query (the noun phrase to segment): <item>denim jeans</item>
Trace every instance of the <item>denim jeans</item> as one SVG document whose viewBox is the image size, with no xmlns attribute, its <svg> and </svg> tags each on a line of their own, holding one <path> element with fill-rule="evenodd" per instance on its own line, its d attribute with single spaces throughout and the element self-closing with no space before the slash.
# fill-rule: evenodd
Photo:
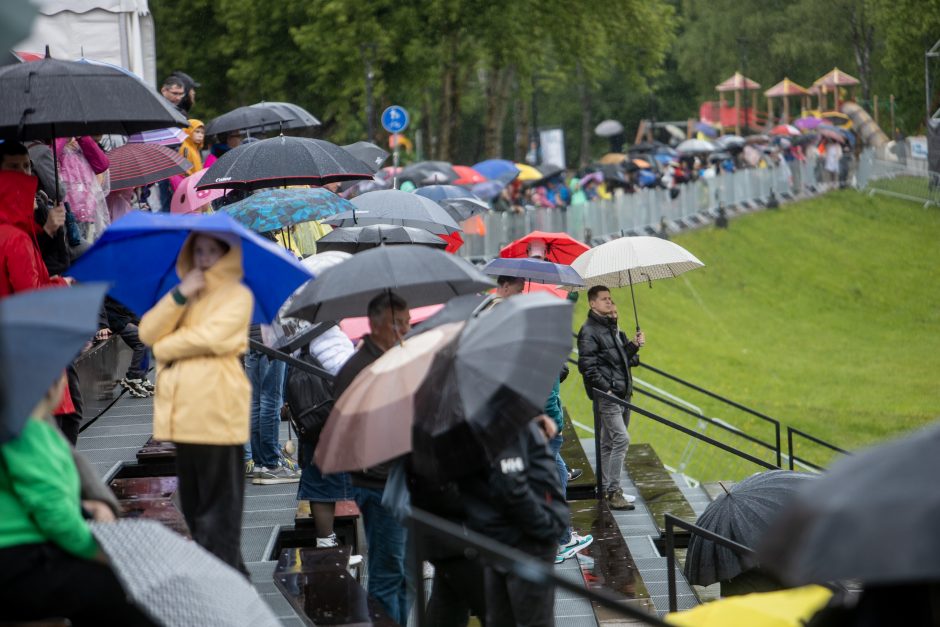
<svg viewBox="0 0 940 627">
<path fill-rule="evenodd" d="M 405 625 L 408 619 L 410 606 L 405 570 L 405 562 L 406 530 L 381 503 L 383 490 L 355 487 L 356 502 L 362 514 L 368 548 L 368 591 L 384 608 L 390 617 L 401 625 Z"/>
<path fill-rule="evenodd" d="M 563 494 L 566 494 L 568 479 L 568 469 L 564 461 L 561 456 L 560 452 L 563 442 L 563 438 L 560 432 L 549 441 L 550 449 L 555 458 L 559 479 Z M 568 526 L 560 539 L 559 544 L 565 544 L 571 540 L 571 527 Z"/>
<path fill-rule="evenodd" d="M 603 429 L 601 440 L 601 462 L 599 466 L 602 470 L 603 488 L 606 494 L 620 489 L 620 479 L 624 468 L 623 466 L 630 439 L 627 429 L 631 412 L 618 404 L 600 397 L 597 401 Z"/>
<path fill-rule="evenodd" d="M 280 410 L 283 403 L 283 390 L 286 367 L 284 362 L 272 359 L 256 351 L 249 351 L 245 358 L 246 372 L 252 386 L 251 417 L 251 426 L 250 439 L 245 448 L 245 461 L 253 459 L 256 465 L 272 468 L 279 464 L 280 456 L 279 440 Z"/>
</svg>

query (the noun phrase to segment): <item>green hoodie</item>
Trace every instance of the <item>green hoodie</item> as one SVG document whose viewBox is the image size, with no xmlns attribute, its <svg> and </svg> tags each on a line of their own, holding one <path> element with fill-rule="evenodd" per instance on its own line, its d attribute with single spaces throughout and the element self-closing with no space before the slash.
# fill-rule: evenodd
<svg viewBox="0 0 940 627">
<path fill-rule="evenodd" d="M 20 436 L 0 445 L 0 549 L 27 544 L 51 542 L 77 557 L 91 559 L 98 552 L 98 546 L 81 513 L 79 476 L 68 445 L 54 427 L 40 419 L 29 418 Z"/>
<path fill-rule="evenodd" d="M 556 425 L 560 434 L 563 427 L 563 412 L 560 397 L 560 379 L 556 379 L 551 393 L 546 402 L 544 409 L 544 413 L 553 419 Z"/>
</svg>

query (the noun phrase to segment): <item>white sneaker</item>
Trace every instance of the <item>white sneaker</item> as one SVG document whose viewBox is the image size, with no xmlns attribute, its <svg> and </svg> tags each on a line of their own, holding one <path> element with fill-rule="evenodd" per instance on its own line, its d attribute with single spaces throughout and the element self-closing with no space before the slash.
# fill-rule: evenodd
<svg viewBox="0 0 940 627">
<path fill-rule="evenodd" d="M 433 579 L 435 570 L 432 564 L 426 561 L 423 564 L 423 579 L 428 580 Z"/>
<path fill-rule="evenodd" d="M 636 501 L 636 497 L 635 496 L 624 493 L 623 497 L 627 502 L 632 504 Z"/>
<path fill-rule="evenodd" d="M 323 538 L 317 538 L 316 548 L 332 548 L 338 546 L 338 541 L 335 533 L 331 533 L 329 537 Z"/>
<path fill-rule="evenodd" d="M 354 554 L 350 555 L 348 565 L 351 568 L 357 567 L 362 564 L 363 558 L 361 555 Z"/>
</svg>

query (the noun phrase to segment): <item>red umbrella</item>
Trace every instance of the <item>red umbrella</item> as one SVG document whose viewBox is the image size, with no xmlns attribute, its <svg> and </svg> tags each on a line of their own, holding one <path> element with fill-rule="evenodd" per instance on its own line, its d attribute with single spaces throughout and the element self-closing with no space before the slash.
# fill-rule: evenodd
<svg viewBox="0 0 940 627">
<path fill-rule="evenodd" d="M 801 134 L 801 130 L 792 125 L 788 124 L 782 124 L 773 128 L 770 132 L 771 135 L 776 136 L 797 136 Z"/>
<path fill-rule="evenodd" d="M 108 153 L 111 191 L 144 186 L 176 175 L 185 174 L 192 164 L 175 151 L 161 145 L 146 143 L 129 143 L 112 150 Z"/>
<path fill-rule="evenodd" d="M 470 185 L 485 182 L 489 180 L 481 174 L 469 166 L 456 165 L 452 166 L 454 170 L 460 177 L 452 183 L 456 185 Z"/>
<path fill-rule="evenodd" d="M 530 256 L 529 251 L 529 244 L 538 241 L 544 242 L 545 250 L 545 260 L 556 263 L 570 265 L 577 257 L 589 250 L 588 246 L 576 240 L 566 233 L 557 233 L 537 231 L 533 232 L 511 243 L 500 250 L 500 256 L 509 258 Z"/>
<path fill-rule="evenodd" d="M 465 242 L 458 231 L 454 233 L 445 235 L 437 235 L 442 239 L 448 243 L 444 252 L 455 254 Z"/>
</svg>

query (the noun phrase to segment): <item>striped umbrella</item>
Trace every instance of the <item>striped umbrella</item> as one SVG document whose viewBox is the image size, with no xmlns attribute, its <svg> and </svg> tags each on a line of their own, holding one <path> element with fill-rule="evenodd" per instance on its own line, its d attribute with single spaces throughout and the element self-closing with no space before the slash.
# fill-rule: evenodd
<svg viewBox="0 0 940 627">
<path fill-rule="evenodd" d="M 169 146 L 181 144 L 185 140 L 187 136 L 183 128 L 170 127 L 168 128 L 159 129 L 132 134 L 128 138 L 128 143 L 149 143 Z"/>
<path fill-rule="evenodd" d="M 109 152 L 111 190 L 118 190 L 139 187 L 165 179 L 175 175 L 185 174 L 192 164 L 175 151 L 162 145 L 146 143 L 128 143 Z"/>
</svg>

